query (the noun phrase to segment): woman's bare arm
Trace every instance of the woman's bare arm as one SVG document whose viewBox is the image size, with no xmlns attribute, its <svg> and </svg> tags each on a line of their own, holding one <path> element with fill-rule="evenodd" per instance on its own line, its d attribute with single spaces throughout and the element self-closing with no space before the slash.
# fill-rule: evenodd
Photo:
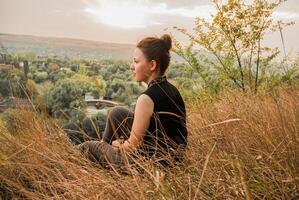
<svg viewBox="0 0 299 200">
<path fill-rule="evenodd" d="M 134 117 L 133 123 L 129 139 L 125 141 L 126 142 L 121 145 L 121 148 L 125 151 L 136 149 L 142 142 L 150 123 L 150 120 L 153 113 L 154 108 L 154 104 L 150 97 L 144 94 L 142 94 L 137 100 L 135 108 Z"/>
</svg>

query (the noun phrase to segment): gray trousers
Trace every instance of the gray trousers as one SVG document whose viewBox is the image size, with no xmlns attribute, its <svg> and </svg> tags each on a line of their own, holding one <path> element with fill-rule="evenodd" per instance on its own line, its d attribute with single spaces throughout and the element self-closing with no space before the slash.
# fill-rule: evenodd
<svg viewBox="0 0 299 200">
<path fill-rule="evenodd" d="M 102 135 L 102 142 L 98 141 L 87 141 L 77 146 L 78 149 L 89 159 L 95 162 L 97 162 L 104 167 L 110 167 L 118 169 L 127 166 L 131 162 L 128 155 L 126 155 L 118 149 L 111 145 L 112 141 L 118 139 L 122 139 L 124 140 L 129 138 L 129 136 L 133 122 L 134 114 L 129 110 L 123 107 L 116 107 L 109 111 L 106 125 L 105 130 Z"/>
</svg>

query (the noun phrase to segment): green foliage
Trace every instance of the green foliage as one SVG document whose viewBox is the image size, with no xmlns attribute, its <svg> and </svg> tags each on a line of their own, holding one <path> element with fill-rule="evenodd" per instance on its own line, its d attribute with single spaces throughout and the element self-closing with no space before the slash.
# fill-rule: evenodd
<svg viewBox="0 0 299 200">
<path fill-rule="evenodd" d="M 79 109 L 83 107 L 84 107 L 84 101 L 83 103 L 85 93 L 90 92 L 94 92 L 92 93 L 97 94 L 98 89 L 94 83 L 93 83 L 92 79 L 86 76 L 82 75 L 74 75 L 73 77 L 58 80 L 53 86 L 52 90 L 50 92 L 51 104 L 50 106 L 55 117 L 56 116 L 61 116 L 64 114 L 68 116 L 70 116 L 74 111 L 71 110 L 75 109 Z"/>
<path fill-rule="evenodd" d="M 283 74 L 274 71 L 271 75 L 266 77 L 264 81 L 265 81 L 264 87 L 270 89 L 271 89 L 281 84 L 291 84 L 294 82 L 298 81 L 299 77 L 299 67 L 295 64 L 297 63 L 292 63 L 292 64 L 288 70 L 284 73 Z"/>
<path fill-rule="evenodd" d="M 31 79 L 28 79 L 26 83 L 26 86 L 28 97 L 30 97 L 32 101 L 33 100 L 39 95 L 39 92 L 38 92 L 36 83 Z"/>
<path fill-rule="evenodd" d="M 34 99 L 37 98 L 46 108 L 49 113 L 60 116 L 63 111 L 70 115 L 76 115 L 77 111 L 82 110 L 85 106 L 82 100 L 85 93 L 92 92 L 95 98 L 103 97 L 129 105 L 136 100 L 136 98 L 144 88 L 140 87 L 137 83 L 134 83 L 130 68 L 130 64 L 128 61 L 106 60 L 93 60 L 71 59 L 66 57 L 52 56 L 36 56 L 32 54 L 20 53 L 12 55 L 9 61 L 11 63 L 10 68 L 2 68 L 0 72 L 0 78 L 3 83 L 0 88 L 0 94 L 9 96 L 15 92 L 17 84 L 26 86 L 28 95 Z M 20 69 L 12 66 L 18 66 L 18 62 L 26 63 L 26 68 Z"/>
<path fill-rule="evenodd" d="M 9 81 L 7 80 L 0 80 L 0 95 L 1 97 L 5 97 L 9 95 L 10 93 L 10 88 Z"/>
<path fill-rule="evenodd" d="M 0 71 L 0 96 L 5 97 L 7 97 L 12 95 L 12 88 L 17 88 L 16 83 L 20 78 L 19 76 L 18 78 L 16 71 L 13 75 L 11 72 L 9 68 L 2 68 Z M 13 77 L 11 81 L 11 76 Z"/>
<path fill-rule="evenodd" d="M 97 76 L 95 78 L 95 76 L 92 78 L 96 88 L 97 92 L 98 93 L 94 96 L 99 97 L 99 96 L 103 97 L 106 90 L 107 85 L 104 79 L 101 75 L 99 75 Z"/>
<path fill-rule="evenodd" d="M 9 77 L 9 69 L 7 68 L 4 68 L 0 69 L 0 79 L 3 80 L 7 80 Z"/>
<path fill-rule="evenodd" d="M 53 81 L 54 82 L 58 81 L 59 80 L 63 79 L 67 77 L 66 73 L 60 70 L 59 71 L 55 71 L 50 73 L 49 76 L 49 80 Z"/>
<path fill-rule="evenodd" d="M 34 81 L 38 83 L 40 83 L 48 79 L 48 73 L 45 71 L 36 71 L 33 76 Z"/>
<path fill-rule="evenodd" d="M 51 114 L 53 111 L 52 106 L 53 106 L 55 102 L 53 100 L 52 95 L 52 91 L 54 87 L 54 85 L 53 83 L 48 81 L 49 82 L 43 82 L 43 83 L 36 86 L 38 91 L 40 95 L 40 103 L 43 105 L 47 112 Z"/>
<path fill-rule="evenodd" d="M 0 91 L 0 95 L 4 97 L 14 96 L 19 97 L 26 97 L 26 90 L 25 86 L 26 84 L 26 80 L 23 71 L 17 68 L 2 68 L 0 72 L 0 78 L 1 82 Z"/>
<path fill-rule="evenodd" d="M 193 71 L 197 72 L 200 77 L 198 81 L 202 87 L 217 93 L 227 86 L 239 89 L 245 92 L 249 90 L 256 92 L 258 88 L 263 82 L 265 78 L 273 60 L 279 53 L 278 49 L 272 49 L 261 45 L 261 42 L 264 38 L 266 32 L 270 30 L 276 31 L 292 23 L 279 23 L 278 25 L 274 24 L 272 16 L 273 10 L 279 6 L 284 0 L 281 0 L 271 3 L 266 0 L 255 1 L 249 5 L 245 0 L 230 0 L 223 4 L 218 0 L 212 0 L 217 12 L 211 21 L 198 17 L 195 20 L 194 34 L 188 33 L 185 29 L 174 27 L 174 28 L 188 37 L 191 43 L 186 47 L 183 47 L 178 41 L 174 40 L 174 51 L 186 61 Z M 199 45 L 201 50 L 194 50 L 194 45 Z"/>
<path fill-rule="evenodd" d="M 141 86 L 134 82 L 133 81 L 125 82 L 121 79 L 117 78 L 115 78 L 111 81 L 108 81 L 105 97 L 108 98 L 121 102 L 122 102 L 127 105 L 131 105 L 132 103 L 136 101 L 138 95 L 139 96 L 141 94 L 142 90 Z"/>
</svg>

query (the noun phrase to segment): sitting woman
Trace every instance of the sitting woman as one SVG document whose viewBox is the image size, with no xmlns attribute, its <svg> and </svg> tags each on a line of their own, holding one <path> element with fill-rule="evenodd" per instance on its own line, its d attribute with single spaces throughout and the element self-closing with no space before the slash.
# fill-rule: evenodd
<svg viewBox="0 0 299 200">
<path fill-rule="evenodd" d="M 184 101 L 176 87 L 169 83 L 164 74 L 170 63 L 170 51 L 172 44 L 171 38 L 167 33 L 160 38 L 152 37 L 145 38 L 138 43 L 134 51 L 133 60 L 131 67 L 134 77 L 139 82 L 146 82 L 147 88 L 138 98 L 136 104 L 134 113 L 123 107 L 116 107 L 109 112 L 105 131 L 103 132 L 101 141 L 88 141 L 81 144 L 78 147 L 88 158 L 105 166 L 109 166 L 120 167 L 126 165 L 128 159 L 125 159 L 126 155 L 131 155 L 138 152 L 147 157 L 164 161 L 170 158 L 173 160 L 178 160 L 187 143 L 186 113 Z M 169 164 L 166 161 L 162 164 Z M 119 138 L 123 138 L 122 142 Z"/>
</svg>

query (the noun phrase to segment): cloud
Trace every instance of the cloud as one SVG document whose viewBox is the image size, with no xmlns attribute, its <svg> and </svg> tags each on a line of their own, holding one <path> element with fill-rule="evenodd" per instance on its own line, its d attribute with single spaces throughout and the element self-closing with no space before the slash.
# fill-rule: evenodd
<svg viewBox="0 0 299 200">
<path fill-rule="evenodd" d="M 150 2 L 149 0 L 125 0 L 121 1 L 113 0 L 97 0 L 96 3 L 88 3 L 84 10 L 85 12 L 94 17 L 97 22 L 111 26 L 122 28 L 145 28 L 151 25 L 162 25 L 162 22 L 154 19 L 158 16 L 173 17 L 183 17 L 194 18 L 200 16 L 209 19 L 210 17 L 210 13 L 214 11 L 213 6 L 209 5 L 200 5 L 192 7 L 170 8 L 167 3 L 163 2 L 159 3 Z"/>
<path fill-rule="evenodd" d="M 180 16 L 185 17 L 194 18 L 199 16 L 204 18 L 209 19 L 211 18 L 211 13 L 214 13 L 215 11 L 214 7 L 211 5 L 199 5 L 201 6 L 196 6 L 192 8 L 188 8 L 184 7 L 180 8 L 174 8 L 170 9 L 166 6 L 163 7 L 159 9 L 159 8 L 153 10 L 153 12 L 157 13 L 162 13 L 168 15 Z"/>
<path fill-rule="evenodd" d="M 290 12 L 280 11 L 277 11 L 273 12 L 273 18 L 279 20 L 290 20 L 299 19 L 299 15 L 298 13 Z"/>
</svg>

